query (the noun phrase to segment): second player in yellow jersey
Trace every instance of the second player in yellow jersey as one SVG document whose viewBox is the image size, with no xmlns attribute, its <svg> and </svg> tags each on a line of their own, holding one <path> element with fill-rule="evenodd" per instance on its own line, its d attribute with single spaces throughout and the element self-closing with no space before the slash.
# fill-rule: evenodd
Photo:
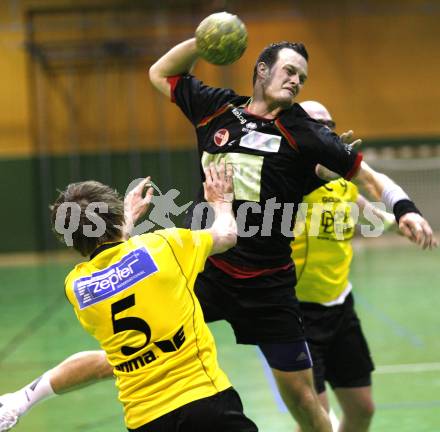
<svg viewBox="0 0 440 432">
<path fill-rule="evenodd" d="M 370 206 L 372 212 L 384 223 L 383 219 L 391 215 L 375 211 L 364 197 L 360 196 L 357 188 L 353 183 L 340 179 L 326 183 L 317 178 L 313 182 L 316 189 L 310 184 L 311 192 L 303 198 L 303 217 L 295 226 L 296 240 L 292 242 L 293 258 L 296 266 L 297 276 L 296 294 L 299 301 L 304 321 L 306 335 L 313 361 L 314 384 L 322 405 L 329 412 L 329 405 L 325 384 L 329 383 L 336 395 L 343 414 L 340 428 L 334 424 L 334 430 L 355 430 L 361 432 L 367 432 L 374 410 L 371 388 L 371 372 L 374 368 L 367 342 L 364 336 L 359 319 L 354 308 L 354 301 L 349 280 L 349 274 L 353 253 L 351 240 L 354 234 L 357 217 L 366 206 Z M 314 101 L 308 101 L 300 104 L 311 117 L 332 129 L 335 125 L 329 113 L 324 106 Z"/>
<path fill-rule="evenodd" d="M 296 294 L 300 301 L 312 302 L 322 304 L 332 304 L 339 301 L 341 303 L 350 290 L 348 276 L 353 253 L 351 242 L 354 232 L 355 222 L 351 214 L 351 203 L 355 203 L 358 197 L 358 189 L 354 184 L 343 179 L 339 179 L 330 182 L 318 188 L 303 198 L 303 202 L 307 207 L 304 217 L 295 227 L 295 232 L 301 232 L 292 244 L 297 276 Z"/>
</svg>

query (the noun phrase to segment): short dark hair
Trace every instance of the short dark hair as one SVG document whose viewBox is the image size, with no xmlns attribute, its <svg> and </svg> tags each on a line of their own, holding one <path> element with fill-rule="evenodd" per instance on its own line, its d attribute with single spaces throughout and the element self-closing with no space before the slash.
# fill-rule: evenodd
<svg viewBox="0 0 440 432">
<path fill-rule="evenodd" d="M 72 245 L 81 255 L 86 256 L 90 255 L 97 247 L 100 244 L 117 240 L 121 238 L 122 234 L 122 227 L 124 223 L 124 207 L 123 200 L 116 190 L 97 181 L 84 181 L 82 182 L 69 184 L 64 191 L 60 191 L 59 195 L 55 201 L 50 207 L 52 228 L 56 236 L 62 243 L 66 243 L 65 237 L 56 228 L 57 213 L 61 205 L 65 203 L 77 204 L 80 211 L 78 228 L 72 234 Z M 92 211 L 105 222 L 105 231 L 100 237 L 95 237 L 87 236 L 84 232 L 83 227 L 92 223 L 88 207 L 92 203 L 105 203 L 108 207 L 107 212 L 98 212 L 98 208 Z M 62 221 L 64 227 L 70 226 L 72 211 L 72 207 L 66 209 L 65 221 Z"/>
<path fill-rule="evenodd" d="M 302 56 L 308 61 L 308 53 L 306 49 L 304 44 L 299 42 L 295 43 L 290 42 L 286 41 L 281 41 L 283 42 L 273 43 L 265 48 L 260 54 L 255 64 L 253 74 L 253 84 L 254 86 L 256 81 L 257 75 L 257 67 L 260 62 L 263 62 L 271 69 L 277 60 L 279 51 L 284 48 L 288 48 L 294 50 Z"/>
</svg>

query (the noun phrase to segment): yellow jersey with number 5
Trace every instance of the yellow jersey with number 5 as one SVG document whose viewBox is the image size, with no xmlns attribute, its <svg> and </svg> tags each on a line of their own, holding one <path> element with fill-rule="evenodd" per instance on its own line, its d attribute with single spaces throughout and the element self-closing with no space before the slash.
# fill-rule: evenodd
<svg viewBox="0 0 440 432">
<path fill-rule="evenodd" d="M 349 283 L 348 276 L 353 253 L 352 249 L 351 240 L 354 234 L 355 222 L 353 218 L 351 203 L 355 203 L 358 196 L 358 189 L 354 184 L 343 179 L 339 179 L 330 182 L 318 188 L 303 198 L 304 211 L 303 218 L 296 223 L 294 231 L 295 239 L 292 243 L 292 257 L 295 263 L 298 282 L 295 288 L 299 301 L 324 304 L 334 302 L 347 288 Z"/>
<path fill-rule="evenodd" d="M 124 408 L 125 422 L 128 428 L 135 429 L 187 403 L 213 395 L 230 387 L 230 381 L 219 367 L 213 337 L 204 321 L 202 310 L 193 290 L 196 277 L 202 270 L 212 247 L 212 235 L 205 231 L 194 231 L 172 228 L 134 237 L 125 242 L 101 246 L 91 260 L 77 265 L 66 278 L 66 293 L 82 326 L 99 342 L 114 370 L 120 399 Z"/>
</svg>

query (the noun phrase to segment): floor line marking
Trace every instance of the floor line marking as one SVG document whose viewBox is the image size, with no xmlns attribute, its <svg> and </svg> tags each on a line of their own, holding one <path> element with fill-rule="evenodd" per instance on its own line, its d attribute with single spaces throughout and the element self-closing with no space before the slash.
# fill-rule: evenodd
<svg viewBox="0 0 440 432">
<path fill-rule="evenodd" d="M 386 403 L 382 403 L 376 404 L 376 408 L 383 410 L 393 410 L 406 409 L 404 410 L 413 409 L 429 409 L 435 407 L 440 406 L 440 400 L 431 400 L 433 401 L 417 402 L 406 402 Z"/>
<path fill-rule="evenodd" d="M 362 308 L 363 308 L 372 314 L 375 318 L 384 323 L 396 334 L 404 339 L 408 340 L 414 347 L 420 348 L 424 346 L 423 340 L 416 334 L 409 329 L 393 319 L 387 314 L 372 304 L 361 294 L 355 293 L 354 295 L 356 303 Z"/>
<path fill-rule="evenodd" d="M 415 373 L 436 371 L 440 371 L 440 362 L 434 363 L 425 363 L 403 364 L 387 365 L 377 366 L 375 372 L 377 374 L 382 374 L 405 373 Z"/>
<path fill-rule="evenodd" d="M 45 307 L 35 316 L 31 318 L 28 322 L 23 325 L 23 327 L 4 344 L 0 346 L 0 364 L 2 364 L 16 349 L 20 347 L 42 327 L 59 309 L 58 305 L 67 300 L 64 295 L 57 295 L 54 301 Z"/>
</svg>

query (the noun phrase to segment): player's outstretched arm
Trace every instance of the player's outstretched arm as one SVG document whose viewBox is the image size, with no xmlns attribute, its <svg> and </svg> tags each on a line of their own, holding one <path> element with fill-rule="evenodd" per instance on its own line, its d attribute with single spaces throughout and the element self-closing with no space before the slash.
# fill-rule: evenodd
<svg viewBox="0 0 440 432">
<path fill-rule="evenodd" d="M 123 237 L 124 241 L 128 239 L 137 221 L 147 212 L 153 196 L 154 191 L 150 184 L 151 177 L 149 176 L 144 179 L 134 188 L 127 194 L 124 200 L 124 216 Z"/>
<path fill-rule="evenodd" d="M 49 379 L 54 393 L 61 394 L 90 385 L 102 379 L 113 378 L 113 367 L 108 363 L 106 355 L 103 350 L 97 350 L 95 351 L 89 351 L 79 352 L 69 357 L 49 371 L 50 374 Z"/>
<path fill-rule="evenodd" d="M 387 212 L 380 209 L 375 206 L 366 198 L 363 195 L 359 194 L 356 203 L 359 208 L 360 215 L 364 215 L 369 213 L 374 215 L 379 218 L 382 222 L 384 226 L 384 230 L 387 231 L 391 229 L 395 230 L 399 229 L 396 223 L 395 216 L 391 213 Z"/>
<path fill-rule="evenodd" d="M 94 383 L 99 380 L 107 378 L 113 377 L 113 370 L 107 361 L 104 351 L 86 351 L 74 354 L 26 386 L 15 392 L 0 396 L 0 432 L 8 431 L 17 423 L 19 418 L 28 412 L 34 405 L 55 395 L 62 394 Z"/>
<path fill-rule="evenodd" d="M 210 255 L 224 252 L 234 246 L 237 241 L 237 224 L 232 210 L 233 196 L 233 166 L 222 160 L 217 167 L 212 163 L 204 170 L 206 179 L 204 184 L 205 198 L 206 200 L 214 210 L 215 216 L 214 222 L 212 226 L 209 230 L 213 238 L 213 247 Z"/>
<path fill-rule="evenodd" d="M 167 79 L 169 77 L 182 74 L 189 73 L 192 69 L 199 57 L 197 50 L 195 38 L 192 38 L 178 44 L 160 58 L 150 67 L 149 72 L 150 81 L 156 89 L 168 97 L 170 97 L 171 93 L 170 85 Z"/>
<path fill-rule="evenodd" d="M 420 212 L 400 186 L 384 174 L 375 171 L 366 163 L 363 160 L 358 171 L 352 180 L 355 183 L 371 197 L 378 201 L 382 201 L 388 209 L 392 210 L 398 224 L 399 228 L 403 235 L 424 249 L 438 246 L 437 240 L 434 238 L 432 230 L 428 222 L 421 216 Z"/>
</svg>

